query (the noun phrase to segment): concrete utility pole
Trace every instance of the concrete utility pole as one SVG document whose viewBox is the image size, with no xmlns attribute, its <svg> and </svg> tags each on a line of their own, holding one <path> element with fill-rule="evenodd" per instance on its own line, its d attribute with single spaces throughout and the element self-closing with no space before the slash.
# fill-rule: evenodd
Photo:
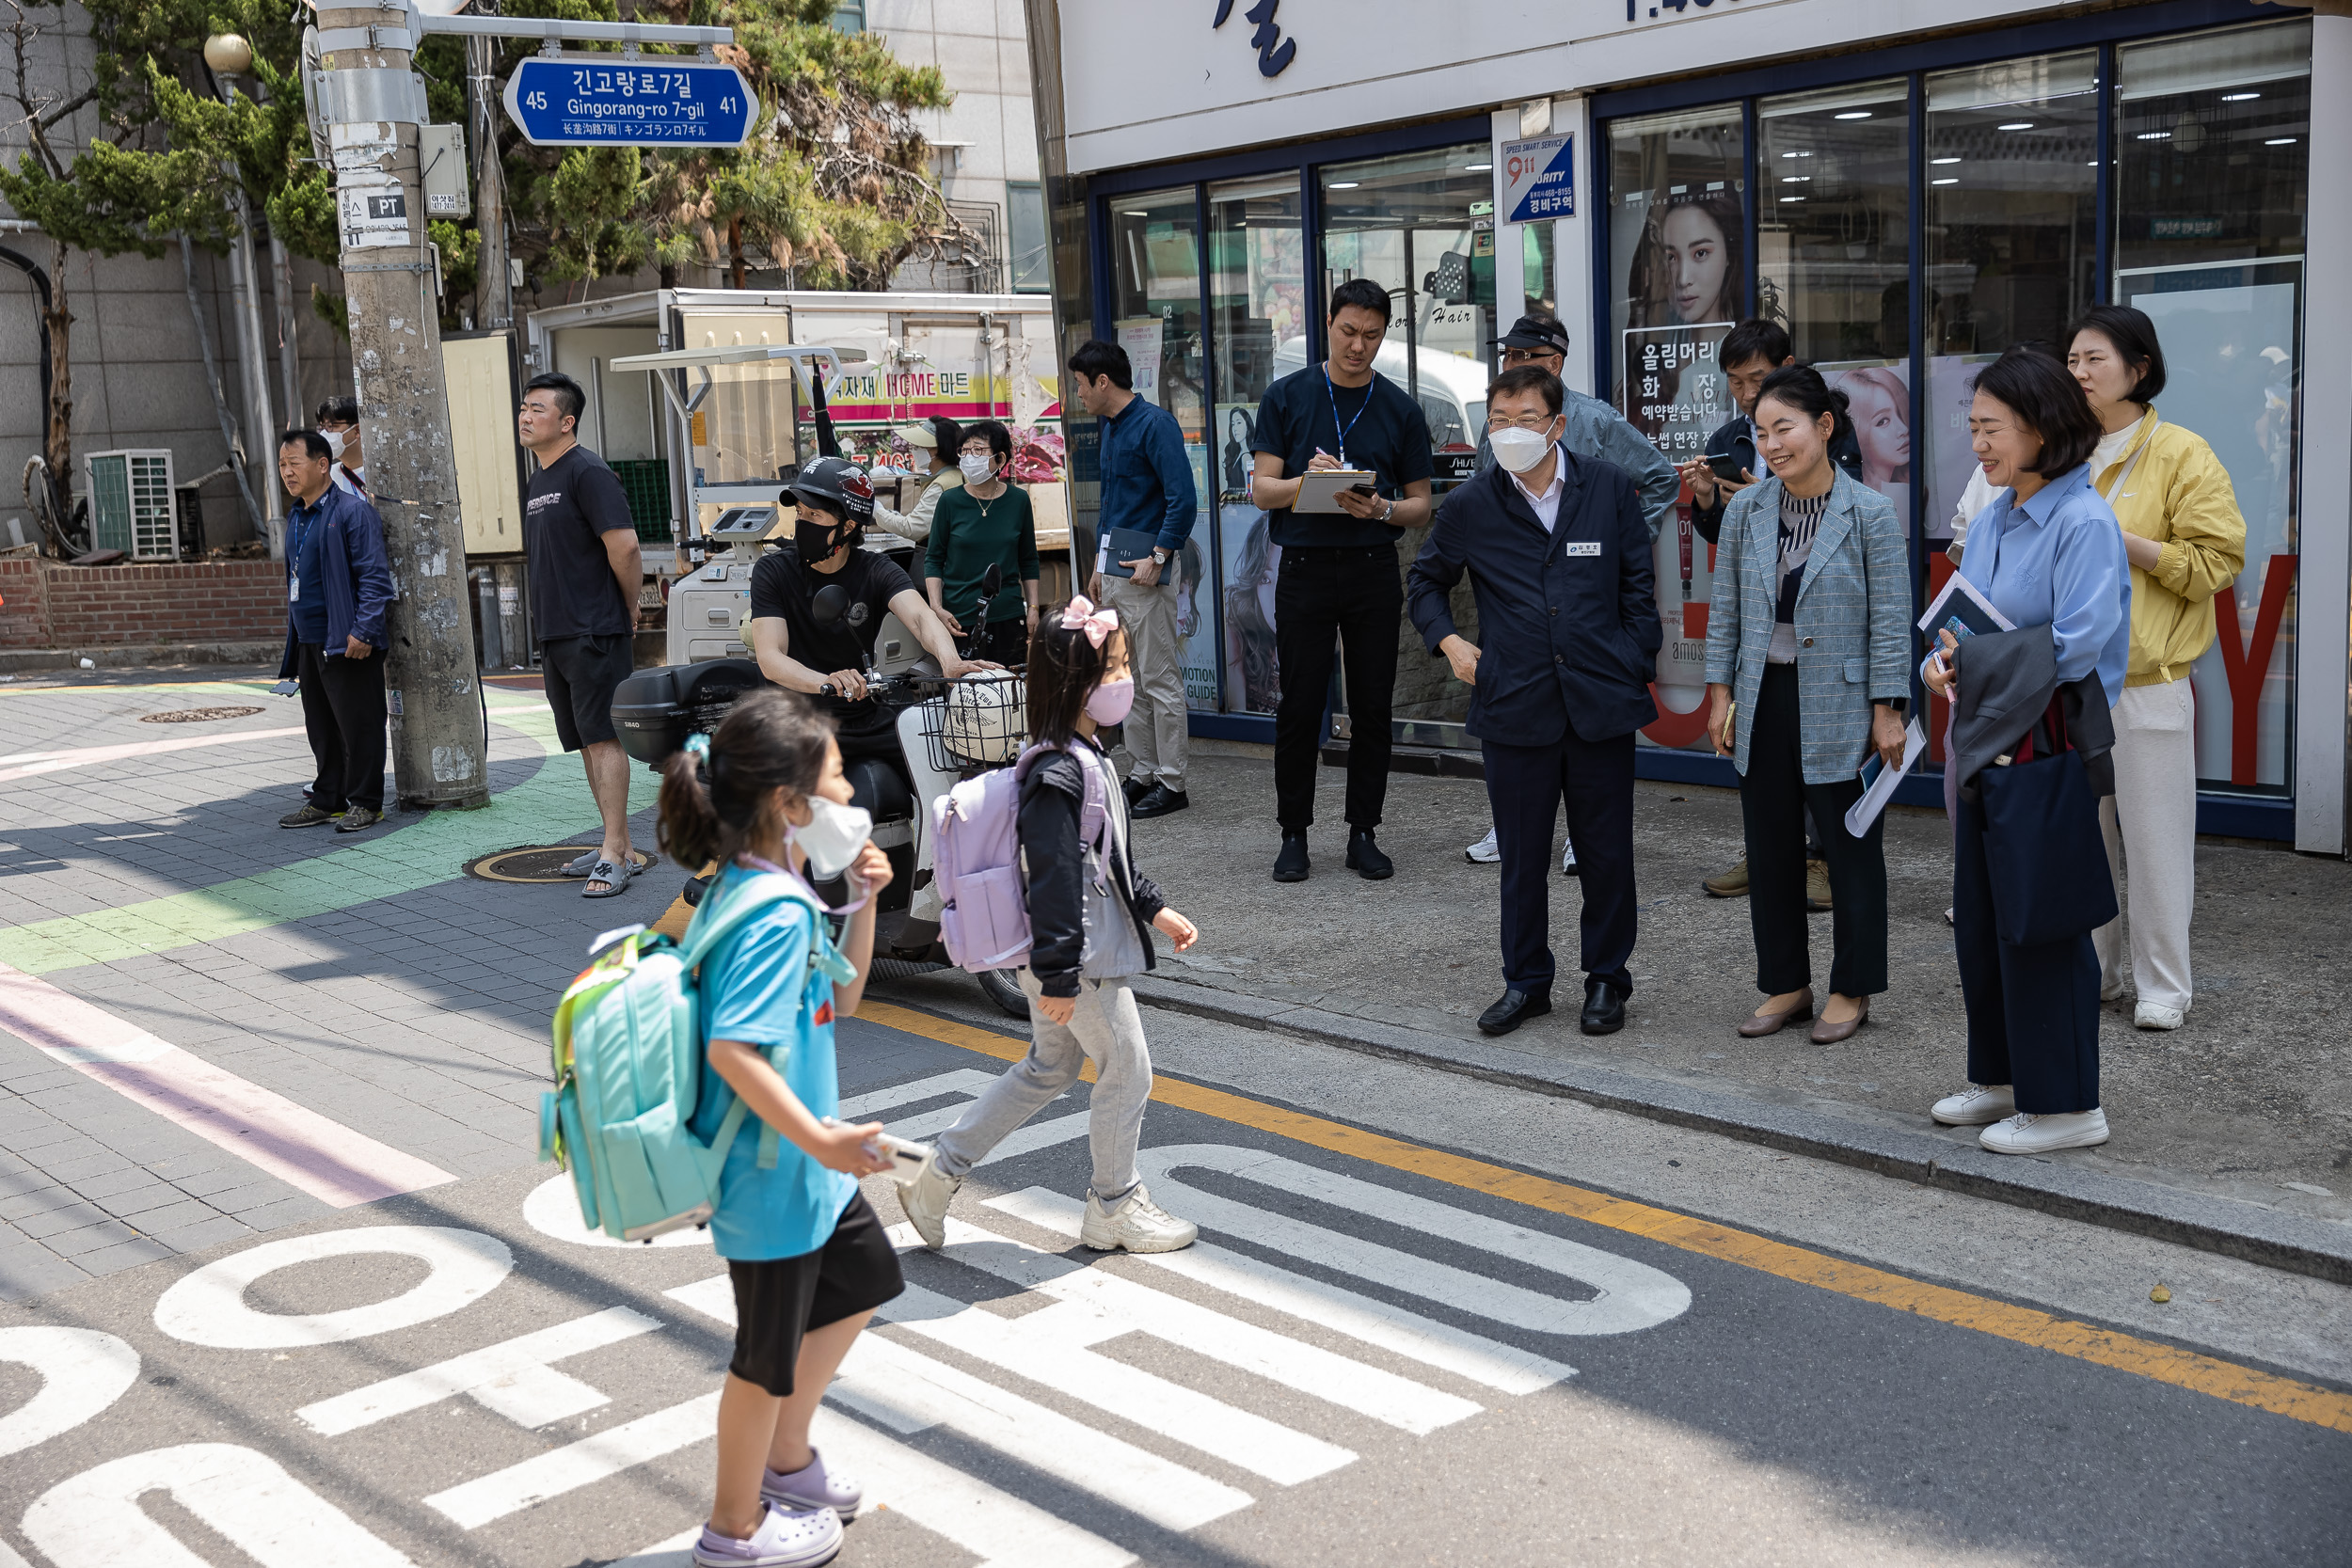
<svg viewBox="0 0 2352 1568">
<path fill-rule="evenodd" d="M 334 165 L 355 379 L 375 504 L 383 515 L 397 596 L 387 619 L 391 640 L 387 671 L 396 795 L 404 807 L 472 807 L 487 804 L 485 738 L 470 626 L 466 563 L 438 324 L 437 263 L 426 242 L 417 127 L 425 117 L 423 82 L 413 74 L 408 14 L 396 6 L 327 6 L 317 12 L 324 104 Z"/>
</svg>

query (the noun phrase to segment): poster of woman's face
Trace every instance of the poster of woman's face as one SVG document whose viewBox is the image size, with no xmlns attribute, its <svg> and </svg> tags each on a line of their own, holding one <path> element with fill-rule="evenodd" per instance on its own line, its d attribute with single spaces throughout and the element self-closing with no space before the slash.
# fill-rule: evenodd
<svg viewBox="0 0 2352 1568">
<path fill-rule="evenodd" d="M 1744 218 L 1738 193 L 1725 190 L 1694 197 L 1654 192 L 1634 278 L 1641 325 L 1695 326 L 1703 324 L 1737 322 L 1743 312 L 1745 267 L 1742 247 Z"/>
<path fill-rule="evenodd" d="M 1862 483 L 1892 499 L 1907 520 L 1913 471 L 1908 364 L 1900 363 L 1820 368 L 1830 388 L 1844 393 L 1863 463 Z"/>
<path fill-rule="evenodd" d="M 1225 495 L 1239 496 L 1247 491 L 1254 459 L 1253 450 L 1255 404 L 1227 404 L 1218 405 L 1216 428 L 1220 436 L 1215 456 L 1216 468 Z"/>
<path fill-rule="evenodd" d="M 1271 713 L 1278 707 L 1280 692 L 1275 637 L 1275 583 L 1281 549 L 1270 540 L 1270 525 L 1265 514 L 1245 506 L 1227 506 L 1220 515 L 1225 546 L 1223 610 L 1227 706 L 1230 710 Z"/>
</svg>

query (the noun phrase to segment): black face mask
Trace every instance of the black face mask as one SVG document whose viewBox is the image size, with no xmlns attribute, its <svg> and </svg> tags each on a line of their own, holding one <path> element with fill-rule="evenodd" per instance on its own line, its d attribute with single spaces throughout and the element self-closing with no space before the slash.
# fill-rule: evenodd
<svg viewBox="0 0 2352 1568">
<path fill-rule="evenodd" d="M 804 566 L 816 566 L 833 554 L 848 531 L 845 527 L 824 515 L 803 509 L 795 519 L 793 540 L 800 560 Z"/>
</svg>

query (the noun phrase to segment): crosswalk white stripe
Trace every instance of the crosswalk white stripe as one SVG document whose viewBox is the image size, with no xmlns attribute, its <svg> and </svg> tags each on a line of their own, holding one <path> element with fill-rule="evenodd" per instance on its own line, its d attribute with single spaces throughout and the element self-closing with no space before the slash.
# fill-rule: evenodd
<svg viewBox="0 0 2352 1568">
<path fill-rule="evenodd" d="M 596 1482 L 714 1435 L 720 1394 L 715 1391 L 644 1416 L 426 1497 L 423 1502 L 463 1528 L 470 1530 L 538 1503 Z"/>
<path fill-rule="evenodd" d="M 1049 1320 L 1069 1343 L 1083 1347 L 1136 1330 L 1420 1436 L 1481 1412 L 1481 1405 L 1174 1295 L 1056 1255 L 951 1217 L 944 1257 L 1054 1298 L 1059 1304 L 1019 1320 L 1042 1325 Z M 904 1249 L 920 1243 L 909 1226 L 892 1227 L 892 1240 Z"/>
<path fill-rule="evenodd" d="M 1358 1293 L 1204 1242 L 1177 1253 L 1132 1255 L 1136 1261 L 1274 1309 L 1506 1393 L 1522 1396 L 1575 1375 L 1575 1368 Z M 1082 1203 L 1038 1186 L 985 1200 L 988 1206 L 1032 1225 L 1075 1238 L 1081 1226 Z"/>
<path fill-rule="evenodd" d="M 1488 1320 L 1553 1335 L 1613 1335 L 1654 1326 L 1686 1312 L 1692 1301 L 1687 1286 L 1661 1271 L 1592 1247 L 1258 1149 L 1224 1144 L 1153 1148 L 1138 1155 L 1138 1166 L 1158 1192 L 1189 1219 L 1281 1253 L 1407 1291 Z M 1575 1300 L 1544 1293 L 1189 1186 L 1170 1173 L 1186 1168 L 1210 1169 L 1477 1249 L 1595 1287 L 1592 1299 Z"/>
<path fill-rule="evenodd" d="M 855 1341 L 828 1397 L 904 1435 L 943 1425 L 1028 1467 L 1057 1478 L 1168 1529 L 1182 1532 L 1250 1505 L 1250 1495 L 1168 1461 L 882 1336 L 868 1333 Z M 731 1286 L 723 1275 L 666 1291 L 667 1296 L 731 1326 L 735 1321 Z"/>
<path fill-rule="evenodd" d="M 866 1511 L 882 1505 L 981 1559 L 974 1568 L 1120 1568 L 1137 1560 L 1133 1552 L 834 1411 L 819 1408 L 812 1423 L 811 1441 L 840 1472 L 856 1476 L 864 1485 Z M 702 1531 L 698 1525 L 612 1563 L 612 1568 L 690 1568 L 691 1549 Z"/>
<path fill-rule="evenodd" d="M 885 1119 L 892 1134 L 916 1141 L 930 1137 L 952 1127 L 969 1108 L 969 1101 L 995 1081 L 995 1075 L 971 1069 L 957 1069 L 892 1087 L 853 1096 L 842 1101 L 837 1115 L 845 1121 L 865 1118 Z M 1088 1135 L 1090 1114 L 1080 1111 L 1017 1128 L 977 1164 L 990 1164 Z M 898 1121 L 881 1116 L 897 1105 L 914 1103 L 950 1094 L 963 1095 L 964 1102 L 937 1108 Z"/>
<path fill-rule="evenodd" d="M 579 1380 L 553 1370 L 548 1363 L 588 1353 L 661 1327 L 660 1322 L 618 1306 L 310 1403 L 295 1412 L 298 1418 L 319 1433 L 332 1437 L 462 1394 L 523 1426 L 533 1428 L 609 1403 L 611 1397 Z"/>
<path fill-rule="evenodd" d="M 881 1317 L 964 1354 L 1283 1485 L 1295 1485 L 1347 1465 L 1358 1457 L 1353 1451 L 1296 1431 L 1200 1392 L 1073 1344 L 1054 1321 L 1059 1307 L 1010 1320 L 912 1284 L 881 1309 Z"/>
<path fill-rule="evenodd" d="M 995 1074 L 970 1069 L 961 1069 L 843 1099 L 836 1114 L 844 1121 L 871 1118 L 893 1107 L 956 1093 L 969 1100 L 993 1082 Z"/>
</svg>

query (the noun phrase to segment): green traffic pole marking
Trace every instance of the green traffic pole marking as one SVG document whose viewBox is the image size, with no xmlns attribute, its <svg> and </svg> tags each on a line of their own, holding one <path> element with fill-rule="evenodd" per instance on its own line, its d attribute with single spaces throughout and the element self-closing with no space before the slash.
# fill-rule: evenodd
<svg viewBox="0 0 2352 1568">
<path fill-rule="evenodd" d="M 512 845 L 521 821 L 560 840 L 600 822 L 583 768 L 556 748 L 552 715 L 540 704 L 494 706 L 502 723 L 539 744 L 545 759 L 531 778 L 494 796 L 489 805 L 476 810 L 434 812 L 384 835 L 257 875 L 108 910 L 0 928 L 0 961 L 30 975 L 172 950 L 329 912 L 452 880 L 464 862 Z M 629 807 L 632 813 L 654 804 L 659 777 L 632 768 Z"/>
</svg>

